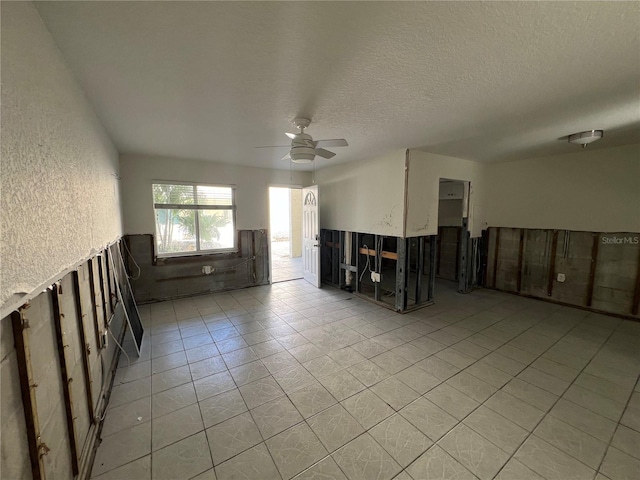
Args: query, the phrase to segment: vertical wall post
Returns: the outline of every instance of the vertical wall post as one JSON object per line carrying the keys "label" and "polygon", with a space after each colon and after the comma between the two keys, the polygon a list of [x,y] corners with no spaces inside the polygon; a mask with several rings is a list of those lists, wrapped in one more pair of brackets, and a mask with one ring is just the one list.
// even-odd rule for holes
{"label": "vertical wall post", "polygon": [[424,267],[424,263],[425,237],[418,237],[418,250],[416,274],[416,278],[415,303],[417,304],[421,303],[422,283],[422,279]]}
{"label": "vertical wall post", "polygon": [[436,273],[437,243],[437,236],[432,235],[430,238],[430,249],[429,256],[430,254],[429,265],[429,275],[428,296],[427,300],[432,302],[434,298],[435,282]]}
{"label": "vertical wall post", "polygon": [[78,328],[82,347],[81,350],[82,356],[83,370],[86,388],[85,388],[89,413],[89,417],[93,423],[95,420],[94,405],[93,401],[92,384],[91,372],[89,356],[90,352],[90,345],[87,339],[86,332],[84,327],[82,306],[79,277],[78,271],[77,270],[72,273],[73,286]]}
{"label": "vertical wall post", "polygon": [[520,293],[522,285],[523,262],[524,248],[524,229],[520,228],[519,239],[519,247],[518,260],[517,271],[516,288],[518,293]]}
{"label": "vertical wall post", "polygon": [[469,244],[468,219],[467,217],[462,217],[462,226],[459,230],[459,235],[458,252],[456,261],[457,265],[458,289],[458,293],[467,293],[471,290],[469,285],[468,278],[469,267],[468,263],[469,255],[468,256]]}
{"label": "vertical wall post", "polygon": [[396,274],[396,298],[395,307],[396,311],[401,312],[406,309],[407,287],[408,251],[408,239],[401,238],[397,238],[397,251]]}
{"label": "vertical wall post", "polygon": [[550,296],[552,295],[553,288],[555,276],[556,262],[557,249],[558,237],[558,230],[553,230],[551,251],[550,258],[550,262],[548,279],[547,288],[547,295]]}
{"label": "vertical wall post", "polygon": [[597,233],[592,233],[593,239],[591,258],[591,262],[589,278],[586,301],[586,306],[590,307],[592,305],[594,285],[595,283],[596,268],[597,262],[600,235]]}
{"label": "vertical wall post", "polygon": [[93,321],[95,333],[96,344],[98,348],[102,348],[100,337],[100,328],[98,320],[99,317],[98,312],[98,306],[96,302],[96,296],[95,283],[93,263],[93,257],[87,261],[89,279],[91,302],[92,303]]}
{"label": "vertical wall post", "polygon": [[26,307],[23,306],[19,311],[14,311],[11,315],[12,326],[15,343],[19,376],[29,451],[31,463],[32,476],[34,480],[45,480],[44,462],[42,457],[48,451],[48,447],[41,441],[39,424],[36,403],[36,385],[33,378],[29,345],[29,338],[27,330],[29,326],[28,320],[24,318],[23,312]]}
{"label": "vertical wall post", "polygon": [[[377,234],[374,237],[374,251],[375,255],[374,260],[374,270],[376,273],[380,273],[381,259],[382,259],[381,255],[383,247],[384,238],[380,238]],[[376,301],[381,301],[381,291],[379,282],[374,282],[374,297]]]}
{"label": "vertical wall post", "polygon": [[496,227],[496,232],[495,245],[493,263],[493,272],[492,287],[496,289],[497,283],[498,259],[499,254],[500,240],[500,227]]}
{"label": "vertical wall post", "polygon": [[67,369],[67,364],[65,350],[68,346],[64,344],[63,329],[62,324],[63,314],[61,314],[59,297],[60,291],[60,284],[56,283],[50,289],[53,309],[53,317],[56,335],[58,354],[59,357],[62,388],[65,404],[66,421],[70,447],[71,463],[74,476],[79,474],[79,464],[77,438],[77,433],[75,428],[73,403],[71,385],[72,380]]}

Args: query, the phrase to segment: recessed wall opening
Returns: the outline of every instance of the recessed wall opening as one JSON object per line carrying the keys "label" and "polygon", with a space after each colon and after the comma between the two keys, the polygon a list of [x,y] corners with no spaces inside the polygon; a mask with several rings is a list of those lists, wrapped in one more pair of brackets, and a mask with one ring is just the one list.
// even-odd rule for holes
{"label": "recessed wall opening", "polygon": [[271,257],[271,282],[279,282],[303,278],[302,253],[302,192],[301,188],[281,187],[269,187],[269,216],[270,220],[269,237]]}

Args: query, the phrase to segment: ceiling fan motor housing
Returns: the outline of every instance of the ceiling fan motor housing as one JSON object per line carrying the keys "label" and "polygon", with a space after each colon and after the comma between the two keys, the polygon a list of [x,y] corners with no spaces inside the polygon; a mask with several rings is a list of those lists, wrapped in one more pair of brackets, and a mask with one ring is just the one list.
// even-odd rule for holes
{"label": "ceiling fan motor housing", "polygon": [[315,157],[315,147],[311,135],[304,133],[298,133],[292,140],[290,154],[291,160],[296,163],[308,163],[313,161]]}

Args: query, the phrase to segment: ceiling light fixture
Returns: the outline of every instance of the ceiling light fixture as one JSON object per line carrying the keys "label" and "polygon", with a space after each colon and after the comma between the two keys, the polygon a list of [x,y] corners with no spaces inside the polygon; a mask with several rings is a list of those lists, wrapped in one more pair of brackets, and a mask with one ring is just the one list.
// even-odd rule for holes
{"label": "ceiling light fixture", "polygon": [[592,130],[590,131],[586,131],[573,134],[568,136],[569,143],[581,144],[584,149],[588,144],[600,139],[603,137],[603,130]]}

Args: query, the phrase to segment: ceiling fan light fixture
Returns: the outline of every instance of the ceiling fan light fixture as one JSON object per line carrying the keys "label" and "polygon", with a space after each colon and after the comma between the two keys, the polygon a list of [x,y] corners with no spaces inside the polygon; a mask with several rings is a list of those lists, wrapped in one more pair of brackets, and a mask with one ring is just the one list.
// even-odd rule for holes
{"label": "ceiling fan light fixture", "polygon": [[315,157],[315,149],[310,147],[304,146],[295,146],[291,148],[290,154],[291,160],[295,163],[309,163],[313,161]]}
{"label": "ceiling fan light fixture", "polygon": [[604,130],[590,130],[569,135],[568,140],[569,143],[580,144],[584,149],[589,144],[602,138],[604,133]]}

